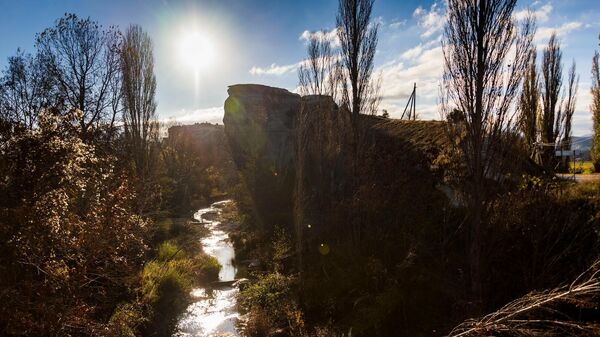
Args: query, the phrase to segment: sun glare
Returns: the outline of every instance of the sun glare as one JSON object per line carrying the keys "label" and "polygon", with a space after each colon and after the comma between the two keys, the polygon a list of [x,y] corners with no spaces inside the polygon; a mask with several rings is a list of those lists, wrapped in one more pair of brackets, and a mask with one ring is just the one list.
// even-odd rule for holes
{"label": "sun glare", "polygon": [[180,58],[187,66],[191,66],[196,71],[210,66],[214,62],[215,56],[215,49],[213,43],[206,35],[199,32],[192,32],[186,34],[181,38],[179,48]]}

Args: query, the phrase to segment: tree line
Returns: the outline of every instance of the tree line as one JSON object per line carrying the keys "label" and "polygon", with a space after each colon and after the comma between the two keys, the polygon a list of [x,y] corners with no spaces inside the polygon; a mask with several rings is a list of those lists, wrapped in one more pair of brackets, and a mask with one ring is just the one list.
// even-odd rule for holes
{"label": "tree line", "polygon": [[[464,222],[459,229],[465,231],[465,261],[469,300],[480,310],[485,302],[485,271],[491,268],[483,254],[493,228],[491,224],[499,212],[498,205],[507,194],[523,192],[514,188],[519,183],[530,184],[529,177],[515,177],[516,165],[528,165],[548,189],[544,197],[553,196],[552,178],[555,172],[568,171],[568,162],[557,156],[556,151],[570,151],[573,144],[572,128],[578,90],[579,78],[575,62],[565,69],[561,44],[555,32],[549,39],[541,54],[541,63],[537,59],[538,53],[535,46],[536,22],[532,12],[524,20],[516,20],[514,16],[517,0],[448,0],[446,4],[446,20],[441,41],[443,52],[444,66],[440,87],[440,109],[447,122],[447,133],[460,160],[454,185],[465,202]],[[373,74],[375,50],[377,46],[379,24],[372,19],[374,0],[339,0],[335,31],[339,44],[332,42],[331,35],[324,31],[311,33],[307,42],[307,58],[301,63],[298,74],[300,94],[305,95],[329,95],[341,106],[345,106],[352,115],[354,132],[360,127],[358,120],[359,114],[375,114],[379,86]],[[600,167],[600,81],[599,55],[597,51],[593,57],[592,76],[592,104],[590,108],[594,123],[594,145],[592,153],[596,167]]]}

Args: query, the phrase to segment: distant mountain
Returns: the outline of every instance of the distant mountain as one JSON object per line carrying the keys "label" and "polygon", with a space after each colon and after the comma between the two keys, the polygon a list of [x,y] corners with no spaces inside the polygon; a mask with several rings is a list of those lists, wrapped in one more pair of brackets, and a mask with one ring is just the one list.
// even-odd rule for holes
{"label": "distant mountain", "polygon": [[572,149],[581,151],[582,152],[587,152],[591,150],[592,142],[592,135],[588,135],[584,136],[576,136],[572,137]]}

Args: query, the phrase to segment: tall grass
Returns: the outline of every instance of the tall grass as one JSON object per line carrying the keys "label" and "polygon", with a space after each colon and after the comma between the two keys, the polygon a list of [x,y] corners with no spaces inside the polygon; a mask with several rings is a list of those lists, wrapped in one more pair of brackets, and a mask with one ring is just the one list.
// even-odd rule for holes
{"label": "tall grass", "polygon": [[169,335],[175,325],[178,315],[190,304],[191,298],[190,294],[194,285],[201,283],[207,283],[217,280],[221,266],[215,258],[201,253],[196,257],[189,257],[184,250],[171,241],[160,243],[157,250],[156,258],[145,265],[141,275],[142,283],[140,294],[143,302],[147,303],[151,309],[152,323],[147,327],[147,331],[152,331],[153,335],[164,336]]}

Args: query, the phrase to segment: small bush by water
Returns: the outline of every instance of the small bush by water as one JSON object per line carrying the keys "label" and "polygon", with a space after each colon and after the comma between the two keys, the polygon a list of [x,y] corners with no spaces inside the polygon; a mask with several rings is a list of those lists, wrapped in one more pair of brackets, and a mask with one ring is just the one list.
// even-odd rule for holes
{"label": "small bush by water", "polygon": [[299,308],[294,298],[295,277],[291,276],[287,276],[278,272],[274,272],[258,278],[256,282],[252,284],[241,292],[239,299],[241,307],[248,312],[248,320],[245,332],[247,336],[260,336],[269,335],[277,331],[286,333],[286,335],[295,336],[307,336],[304,321],[304,316],[302,312]]}
{"label": "small bush by water", "polygon": [[171,241],[167,241],[158,246],[156,258],[145,265],[142,274],[141,294],[143,301],[151,306],[152,316],[159,319],[152,319],[146,330],[154,331],[156,335],[163,336],[168,335],[175,325],[177,316],[190,304],[190,293],[194,285],[199,282],[206,283],[216,281],[221,267],[216,259],[200,252],[198,257],[190,258],[183,249]]}
{"label": "small bush by water", "polygon": [[164,242],[159,245],[158,249],[157,260],[163,262],[185,258],[185,253],[179,248],[175,244],[168,242]]}
{"label": "small bush by water", "polygon": [[219,273],[221,268],[221,266],[216,258],[212,256],[207,255],[203,255],[198,258],[197,266],[198,264],[199,278],[200,280],[206,282],[213,282],[218,280]]}

